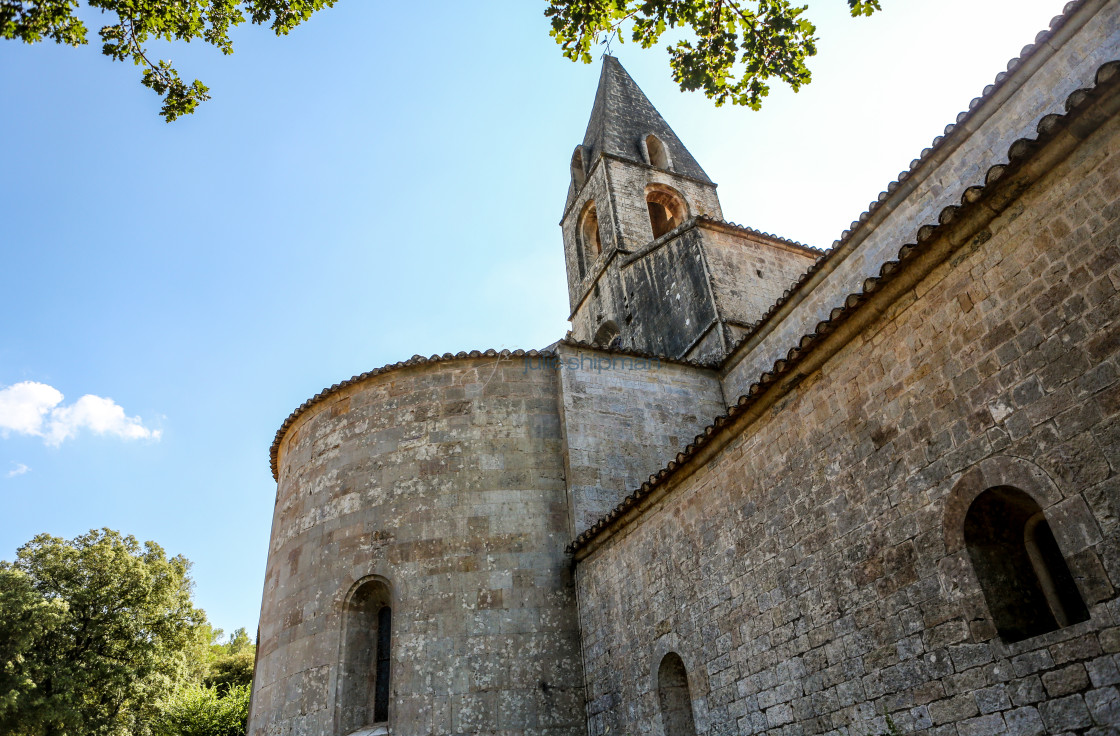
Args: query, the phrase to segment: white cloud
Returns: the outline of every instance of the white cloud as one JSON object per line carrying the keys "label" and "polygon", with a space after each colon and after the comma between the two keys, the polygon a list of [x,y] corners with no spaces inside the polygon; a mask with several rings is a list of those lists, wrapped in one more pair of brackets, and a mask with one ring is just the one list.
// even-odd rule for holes
{"label": "white cloud", "polygon": [[13,463],[16,467],[12,470],[7,473],[7,478],[13,478],[26,473],[30,471],[30,467],[24,464],[20,463]]}
{"label": "white cloud", "polygon": [[5,437],[10,433],[40,435],[46,417],[52,409],[64,399],[63,394],[49,385],[33,382],[22,382],[0,390],[0,431]]}
{"label": "white cloud", "polygon": [[13,433],[42,437],[48,445],[56,446],[77,435],[80,430],[87,429],[99,434],[113,436],[123,439],[160,439],[160,431],[146,428],[139,417],[130,417],[111,399],[88,394],[67,406],[62,406],[63,394],[47,384],[27,381],[0,389],[0,435],[6,437]]}

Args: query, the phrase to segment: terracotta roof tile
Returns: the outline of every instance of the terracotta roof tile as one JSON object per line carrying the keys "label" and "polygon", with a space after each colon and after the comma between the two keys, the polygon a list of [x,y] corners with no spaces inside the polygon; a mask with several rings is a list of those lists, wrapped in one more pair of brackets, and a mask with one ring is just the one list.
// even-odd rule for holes
{"label": "terracotta roof tile", "polygon": [[719,367],[718,362],[707,362],[681,358],[675,358],[665,355],[645,352],[631,349],[613,348],[603,346],[596,342],[579,341],[572,338],[570,330],[562,340],[557,343],[579,348],[591,349],[618,355],[637,357],[649,360],[657,360],[664,363],[683,365],[705,369],[715,369]]}
{"label": "terracotta roof tile", "polygon": [[[416,355],[407,360],[388,364],[355,376],[324,389],[304,402],[287,417],[277,431],[270,449],[270,466],[274,480],[278,480],[278,453],[280,444],[287,431],[297,419],[313,407],[344,389],[357,384],[372,377],[411,367],[451,361],[489,357],[515,358],[526,357],[551,357],[557,354],[552,350],[489,350],[449,353],[427,357]],[[577,348],[596,350],[613,354],[629,356],[704,369],[716,369],[716,364],[673,358],[667,356],[637,351],[610,349],[593,342],[584,342],[571,339],[570,334],[558,343]]]}
{"label": "terracotta roof tile", "polygon": [[[781,243],[816,254],[825,254],[822,249],[796,241],[733,222],[706,215],[701,215],[693,218],[694,221],[718,224]],[[682,230],[687,228],[687,222],[681,225]]]}

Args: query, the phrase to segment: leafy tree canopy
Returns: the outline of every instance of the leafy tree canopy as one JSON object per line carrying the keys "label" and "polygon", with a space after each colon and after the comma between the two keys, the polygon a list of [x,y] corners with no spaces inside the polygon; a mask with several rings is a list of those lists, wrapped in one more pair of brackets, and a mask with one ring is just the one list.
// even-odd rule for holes
{"label": "leafy tree canopy", "polygon": [[203,679],[204,684],[214,688],[220,693],[230,692],[233,688],[251,685],[254,669],[256,648],[250,640],[245,627],[234,630],[226,643],[218,643],[223,633],[221,629],[215,630],[210,648],[207,671]]}
{"label": "leafy tree canopy", "polygon": [[[551,19],[552,34],[568,59],[591,62],[593,46],[616,39],[621,44],[626,33],[644,48],[653,46],[668,32],[684,36],[668,47],[672,74],[683,90],[701,90],[718,105],[729,102],[758,110],[774,78],[797,90],[812,79],[805,59],[816,54],[816,27],[803,15],[807,7],[794,5],[788,0],[548,0],[545,15]],[[208,87],[197,79],[187,85],[168,61],[151,58],[144,45],[151,40],[180,41],[202,40],[231,55],[230,28],[249,20],[256,24],[268,24],[277,35],[285,35],[317,11],[334,5],[334,0],[0,0],[0,37],[32,43],[47,39],[74,46],[87,44],[87,27],[79,15],[79,9],[98,10],[111,21],[99,29],[103,54],[119,61],[131,60],[144,69],[140,81],[163,97],[162,116],[169,122],[194,111],[201,102],[209,99]],[[846,0],[852,16],[867,16],[880,9],[880,0]]]}
{"label": "leafy tree canopy", "polygon": [[190,684],[180,689],[166,702],[154,728],[154,736],[244,736],[249,706],[250,688],[248,684],[233,685],[223,692],[219,688],[195,684]]}
{"label": "leafy tree canopy", "polygon": [[191,605],[189,563],[182,555],[168,559],[160,546],[104,529],[67,540],[41,534],[19,549],[14,563],[0,562],[0,733],[21,736],[146,736],[159,714],[161,703],[189,675],[190,655],[203,631],[204,613]]}
{"label": "leafy tree canopy", "polygon": [[[144,44],[152,39],[188,42],[197,39],[213,45],[226,54],[234,52],[228,30],[250,19],[255,24],[268,24],[277,35],[285,35],[315,12],[334,5],[334,0],[86,0],[83,6],[107,15],[110,22],[99,29],[103,54],[119,61],[131,60],[143,68],[142,83],[163,97],[162,116],[169,122],[184,114],[192,113],[200,102],[209,99],[208,88],[197,79],[190,84],[185,83],[168,61],[151,59]],[[79,16],[82,0],[0,0],[0,37],[32,43],[47,39],[63,44],[78,46],[88,43],[86,25]]]}
{"label": "leafy tree canopy", "polygon": [[[701,90],[719,106],[728,102],[757,110],[770,89],[768,81],[774,78],[789,85],[795,91],[812,80],[805,59],[816,54],[816,27],[803,15],[807,7],[794,5],[787,0],[549,0],[545,15],[551,19],[552,34],[568,59],[591,63],[593,46],[617,40],[622,43],[627,30],[632,40],[647,49],[655,44],[668,32],[680,29],[684,37],[667,47],[673,77],[683,90]],[[846,0],[852,17],[865,16],[881,9],[879,0]]]}

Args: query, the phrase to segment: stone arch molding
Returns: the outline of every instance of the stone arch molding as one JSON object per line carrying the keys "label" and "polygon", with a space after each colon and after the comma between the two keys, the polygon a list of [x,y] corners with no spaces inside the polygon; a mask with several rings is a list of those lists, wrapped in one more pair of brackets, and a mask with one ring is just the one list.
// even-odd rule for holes
{"label": "stone arch molding", "polygon": [[353,578],[349,584],[341,587],[334,601],[334,608],[336,612],[341,613],[349,603],[357,591],[369,582],[380,582],[387,588],[390,594],[391,605],[395,608],[399,605],[399,596],[398,585],[394,583],[386,570],[381,569],[382,566],[378,565],[376,570]]}
{"label": "stone arch molding", "polygon": [[[670,632],[653,641],[646,693],[656,704],[659,696],[659,670],[662,661],[667,654],[673,653],[680,657],[685,667],[692,701],[695,729],[698,734],[708,731],[707,693],[708,684],[704,669],[700,667],[689,649],[683,645],[676,633]],[[678,736],[674,734],[665,734],[660,715],[660,707],[658,704],[653,711],[656,715],[652,719],[652,736]]]}
{"label": "stone arch molding", "polygon": [[686,198],[677,190],[669,186],[658,183],[651,183],[645,189],[645,197],[649,213],[652,236],[656,239],[666,234],[691,217],[691,209]]}
{"label": "stone arch molding", "polygon": [[688,219],[691,215],[691,207],[686,197],[676,188],[660,182],[653,182],[646,186],[644,192],[647,201],[659,202],[671,207],[679,207],[682,219]]}
{"label": "stone arch molding", "polygon": [[[1030,495],[1044,512],[1062,500],[1062,493],[1053,480],[1041,467],[1025,459],[1012,456],[995,456],[981,461],[966,471],[954,485],[947,498],[943,518],[943,531],[947,554],[951,555],[961,552],[965,547],[964,527],[966,515],[974,500],[987,489],[999,486],[1012,486]],[[1064,550],[1067,554],[1080,550]]]}

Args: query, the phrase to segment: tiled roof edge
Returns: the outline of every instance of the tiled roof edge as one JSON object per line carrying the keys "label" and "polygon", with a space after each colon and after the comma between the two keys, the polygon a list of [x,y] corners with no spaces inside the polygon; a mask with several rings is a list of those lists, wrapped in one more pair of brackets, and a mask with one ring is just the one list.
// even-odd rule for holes
{"label": "tiled roof edge", "polygon": [[[427,357],[416,355],[407,360],[385,365],[328,387],[304,402],[288,416],[277,431],[270,449],[270,465],[274,480],[278,478],[278,450],[283,437],[295,421],[315,405],[346,388],[372,377],[408,367],[458,360],[488,357],[551,357],[556,355],[555,350],[499,350],[489,349],[484,351],[460,352],[456,354],[448,353]],[[670,356],[627,349],[613,349],[591,342],[575,340],[570,333],[556,343],[582,349],[589,349],[618,355],[622,355],[709,370],[719,368],[717,363],[674,358]]]}
{"label": "tiled roof edge", "polygon": [[612,354],[629,356],[703,369],[714,370],[719,367],[719,363],[715,361],[699,361],[682,358],[674,358],[666,355],[646,352],[625,348],[611,348],[595,342],[582,341],[574,339],[569,331],[563,339],[557,343],[572,347],[595,350]]}
{"label": "tiled roof edge", "polygon": [[794,240],[755,229],[751,227],[707,215],[700,215],[692,219],[699,223],[709,223],[727,227],[771,240],[818,255],[823,255],[827,251]]}
{"label": "tiled roof edge", "polygon": [[746,334],[730,347],[724,362],[725,367],[740,348],[760,331],[794,295],[800,291],[808,282],[842,247],[862,232],[863,226],[904,182],[936,152],[940,150],[951,133],[972,117],[977,109],[995,93],[1013,73],[1065,24],[1069,18],[1089,0],[1073,0],[1064,6],[1062,13],[1050,20],[1049,28],[1038,33],[1033,43],[1023,47],[1019,56],[1011,59],[1006,66],[1006,70],[997,74],[992,84],[985,87],[980,96],[972,99],[966,110],[959,113],[954,122],[946,126],[942,135],[935,137],[930,146],[924,149],[919,156],[911,161],[908,169],[899,173],[897,179],[891,182],[887,186],[868,207],[829,248],[821,250],[814,248],[821,256],[805,271],[762,316]]}
{"label": "tiled roof edge", "polygon": [[991,192],[994,185],[1009,173],[1017,170],[1046,142],[1065,129],[1073,111],[1096,99],[1100,86],[1120,76],[1120,61],[1110,61],[1097,69],[1094,88],[1077,90],[1067,97],[1064,114],[1051,114],[1042,118],[1037,125],[1038,139],[1020,139],[1012,143],[1007,152],[1008,164],[998,164],[988,169],[984,185],[970,187],[961,195],[961,205],[949,205],[940,212],[937,225],[925,225],[918,230],[916,243],[904,245],[899,251],[897,259],[883,264],[879,275],[867,278],[861,291],[849,294],[842,304],[832,310],[827,320],[818,323],[814,332],[805,335],[788,352],[786,358],[777,360],[772,370],[763,373],[726,413],[719,416],[665,466],[569,544],[565,551],[574,554],[605,531],[610,524],[632,509],[657,488],[669,480],[702,449],[733,426],[733,420],[758,400],[764,392],[796,367],[830,334],[851,317],[865,301],[902,271],[905,264],[927,249],[949,224],[960,219],[963,210],[969,209]]}
{"label": "tiled roof edge", "polygon": [[345,389],[372,377],[392,372],[404,368],[460,360],[494,357],[502,358],[513,357],[548,357],[556,354],[551,350],[500,350],[488,349],[483,351],[475,350],[467,352],[463,351],[455,354],[449,353],[427,357],[416,355],[407,360],[385,365],[367,372],[362,373],[324,389],[314,396],[304,402],[287,417],[277,431],[270,449],[270,466],[274,480],[278,480],[278,452],[283,437],[295,421],[314,406]]}

